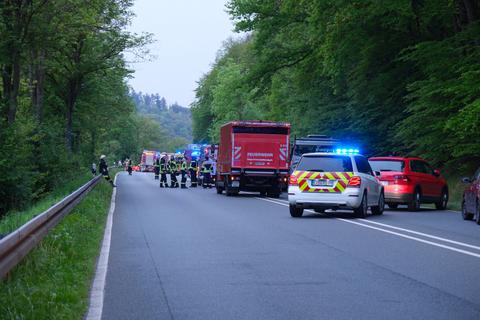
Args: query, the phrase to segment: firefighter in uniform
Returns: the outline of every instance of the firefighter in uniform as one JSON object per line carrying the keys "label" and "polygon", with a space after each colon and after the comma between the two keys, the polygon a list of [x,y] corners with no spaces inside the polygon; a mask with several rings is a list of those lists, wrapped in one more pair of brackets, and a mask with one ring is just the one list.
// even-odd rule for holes
{"label": "firefighter in uniform", "polygon": [[178,188],[177,172],[177,164],[174,157],[172,157],[169,162],[169,169],[171,184],[170,183],[170,188]]}
{"label": "firefighter in uniform", "polygon": [[101,155],[100,159],[100,163],[99,166],[100,172],[106,181],[110,183],[113,186],[111,187],[116,187],[116,186],[112,180],[109,175],[107,162],[105,161],[106,157],[105,155]]}
{"label": "firefighter in uniform", "polygon": [[166,158],[167,157],[166,155],[162,155],[160,160],[160,164],[159,171],[161,176],[160,183],[160,188],[168,187],[167,177],[168,167],[168,166]]}
{"label": "firefighter in uniform", "polygon": [[181,178],[181,188],[183,189],[187,189],[186,183],[187,179],[187,162],[184,156],[182,155],[180,156],[179,157],[180,166]]}
{"label": "firefighter in uniform", "polygon": [[211,160],[210,161],[208,156],[202,164],[203,180],[203,188],[212,188],[211,180],[211,176],[213,169],[213,164]]}
{"label": "firefighter in uniform", "polygon": [[194,159],[192,159],[189,166],[189,171],[191,182],[191,186],[192,188],[196,188],[197,186],[197,161]]}
{"label": "firefighter in uniform", "polygon": [[160,167],[160,163],[158,158],[155,160],[154,169],[155,180],[158,180],[159,179]]}

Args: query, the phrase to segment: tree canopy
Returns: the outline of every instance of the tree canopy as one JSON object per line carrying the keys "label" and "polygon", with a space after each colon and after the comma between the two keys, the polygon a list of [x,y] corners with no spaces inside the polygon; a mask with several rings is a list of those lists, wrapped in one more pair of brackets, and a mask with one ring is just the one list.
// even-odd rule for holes
{"label": "tree canopy", "polygon": [[192,109],[193,125],[193,137],[195,141],[218,141],[218,127],[226,121],[234,119],[265,119],[291,122],[294,135],[317,133],[359,141],[367,155],[385,155],[394,154],[422,156],[439,166],[470,167],[480,165],[480,145],[477,138],[480,126],[480,0],[413,0],[389,1],[367,0],[363,1],[341,0],[230,0],[227,7],[238,31],[246,32],[247,36],[239,40],[226,42],[212,68],[200,81]]}
{"label": "tree canopy", "polygon": [[134,50],[141,55],[146,53],[145,45],[151,41],[150,34],[131,34],[125,30],[132,16],[130,0],[97,0],[91,1],[69,0],[8,0],[0,2],[0,67],[2,81],[0,87],[0,172],[0,214],[13,208],[18,209],[41,197],[69,178],[84,170],[103,153],[112,161],[136,155],[147,145],[158,144],[163,132],[155,122],[138,114],[128,94],[129,90],[125,80],[133,73],[126,66],[125,52]]}

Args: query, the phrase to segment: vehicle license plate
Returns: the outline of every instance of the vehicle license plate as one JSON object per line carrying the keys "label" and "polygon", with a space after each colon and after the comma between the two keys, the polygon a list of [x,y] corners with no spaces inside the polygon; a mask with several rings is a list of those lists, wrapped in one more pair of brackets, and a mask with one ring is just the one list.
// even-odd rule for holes
{"label": "vehicle license plate", "polygon": [[233,181],[232,183],[232,187],[239,187],[240,182],[238,181]]}
{"label": "vehicle license plate", "polygon": [[334,183],[335,180],[319,179],[314,179],[316,180],[312,180],[311,185],[315,187],[333,187]]}

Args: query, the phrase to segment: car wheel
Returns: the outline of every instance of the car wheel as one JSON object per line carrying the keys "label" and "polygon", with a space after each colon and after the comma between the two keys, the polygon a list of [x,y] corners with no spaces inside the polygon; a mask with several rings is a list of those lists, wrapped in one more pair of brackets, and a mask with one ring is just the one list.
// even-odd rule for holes
{"label": "car wheel", "polygon": [[420,202],[421,196],[420,191],[417,189],[416,189],[413,195],[413,199],[408,203],[408,210],[411,211],[418,211],[420,208],[421,200]]}
{"label": "car wheel", "polygon": [[398,208],[398,204],[388,204],[388,207],[391,209],[397,209]]}
{"label": "car wheel", "polygon": [[462,218],[465,220],[472,220],[474,215],[468,212],[466,208],[465,200],[463,200],[462,203],[461,211],[462,213]]}
{"label": "car wheel", "polygon": [[368,213],[368,209],[367,198],[366,192],[364,192],[361,203],[359,207],[354,209],[354,211],[355,215],[359,218],[366,218]]}
{"label": "car wheel", "polygon": [[304,209],[302,208],[300,208],[294,205],[289,205],[289,209],[291,216],[297,218],[302,216],[304,211]]}
{"label": "car wheel", "polygon": [[377,215],[382,215],[384,211],[385,203],[384,196],[383,192],[382,192],[379,198],[378,205],[379,206],[375,206],[371,207],[372,214]]}
{"label": "car wheel", "polygon": [[435,203],[435,206],[437,210],[445,210],[447,206],[449,198],[448,196],[448,192],[445,188],[442,192],[441,198],[440,198],[439,202]]}
{"label": "car wheel", "polygon": [[222,188],[217,186],[216,189],[217,194],[222,194],[223,193],[223,189]]}
{"label": "car wheel", "polygon": [[480,202],[477,198],[476,205],[476,221],[477,225],[480,225]]}
{"label": "car wheel", "polygon": [[313,210],[317,213],[325,213],[326,210],[324,209],[315,209]]}

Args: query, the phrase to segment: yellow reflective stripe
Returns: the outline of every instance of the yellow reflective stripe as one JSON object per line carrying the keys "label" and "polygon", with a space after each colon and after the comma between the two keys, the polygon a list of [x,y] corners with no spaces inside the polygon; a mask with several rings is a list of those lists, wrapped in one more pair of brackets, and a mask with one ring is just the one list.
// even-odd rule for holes
{"label": "yellow reflective stripe", "polygon": [[310,172],[306,171],[298,177],[298,180],[304,180],[304,179],[309,173]]}
{"label": "yellow reflective stripe", "polygon": [[331,174],[333,173],[327,172],[326,171],[325,176],[330,180],[336,180],[336,178]]}
{"label": "yellow reflective stripe", "polygon": [[308,185],[308,184],[305,180],[305,182],[300,184],[299,187],[301,191],[304,191]]}
{"label": "yellow reflective stripe", "polygon": [[312,174],[313,175],[308,178],[311,180],[317,179],[316,178],[317,176],[318,178],[319,174],[320,173],[316,172]]}

